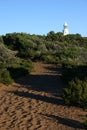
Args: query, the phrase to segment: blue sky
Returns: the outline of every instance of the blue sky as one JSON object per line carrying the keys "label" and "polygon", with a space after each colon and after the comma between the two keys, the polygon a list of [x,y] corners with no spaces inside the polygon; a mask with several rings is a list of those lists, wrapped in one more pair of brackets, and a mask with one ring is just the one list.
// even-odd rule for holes
{"label": "blue sky", "polygon": [[17,32],[23,32],[33,34],[38,34],[42,35],[46,34],[51,31],[58,32],[62,32],[64,22],[67,22],[68,24],[70,33],[73,34],[79,33],[80,34],[83,36],[87,36],[87,0],[1,0],[0,3],[0,35],[8,33]]}

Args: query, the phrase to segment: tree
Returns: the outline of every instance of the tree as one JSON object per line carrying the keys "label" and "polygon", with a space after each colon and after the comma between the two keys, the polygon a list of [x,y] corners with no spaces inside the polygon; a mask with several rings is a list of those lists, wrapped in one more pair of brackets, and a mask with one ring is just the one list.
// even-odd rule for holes
{"label": "tree", "polygon": [[14,52],[7,48],[5,46],[3,43],[0,43],[0,69],[3,68],[7,67],[8,66],[12,63],[12,60],[13,62],[15,58],[16,59]]}
{"label": "tree", "polygon": [[47,35],[46,39],[52,41],[56,41],[57,40],[57,36],[54,31],[50,31]]}

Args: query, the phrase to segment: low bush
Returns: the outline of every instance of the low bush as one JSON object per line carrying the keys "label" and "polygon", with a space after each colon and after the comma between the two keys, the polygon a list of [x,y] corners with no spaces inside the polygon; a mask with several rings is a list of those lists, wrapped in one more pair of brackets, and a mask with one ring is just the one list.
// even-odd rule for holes
{"label": "low bush", "polygon": [[86,80],[87,78],[87,65],[80,65],[70,64],[66,63],[68,64],[63,64],[63,71],[62,78],[64,82],[65,84],[66,82],[66,84],[72,80],[75,80],[73,79],[77,78],[81,80]]}
{"label": "low bush", "polygon": [[87,130],[87,115],[86,115],[83,123],[85,130]]}
{"label": "low bush", "polygon": [[55,56],[51,55],[42,55],[41,60],[49,64],[52,63],[50,64],[55,64],[59,63],[59,58]]}
{"label": "low bush", "polygon": [[31,60],[27,60],[21,59],[20,62],[20,67],[21,67],[28,70],[29,73],[33,70],[33,66]]}
{"label": "low bush", "polygon": [[80,79],[76,79],[71,81],[70,80],[68,87],[64,88],[63,92],[63,96],[62,94],[64,100],[66,104],[77,105],[79,105],[81,107],[87,108],[87,79],[86,81],[78,80]]}
{"label": "low bush", "polygon": [[10,67],[8,67],[8,71],[9,71],[11,76],[14,80],[22,76],[29,74],[32,70],[33,69],[32,62],[29,60],[19,59],[19,64],[14,64]]}
{"label": "low bush", "polygon": [[7,85],[11,84],[13,81],[13,80],[8,70],[4,69],[4,70],[0,72],[0,82]]}

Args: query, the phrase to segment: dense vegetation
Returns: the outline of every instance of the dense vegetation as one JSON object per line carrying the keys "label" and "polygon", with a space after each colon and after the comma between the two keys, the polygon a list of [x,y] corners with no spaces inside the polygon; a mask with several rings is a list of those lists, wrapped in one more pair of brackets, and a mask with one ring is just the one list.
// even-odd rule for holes
{"label": "dense vegetation", "polygon": [[[24,33],[10,33],[0,37],[0,82],[8,84],[10,83],[18,77],[23,74],[28,74],[32,69],[32,61],[41,61],[49,63],[60,64],[62,64],[64,70],[63,73],[63,80],[68,87],[65,88],[63,92],[63,95],[65,102],[69,104],[72,103],[74,104],[74,99],[71,100],[71,98],[77,98],[76,97],[72,97],[72,95],[76,96],[77,92],[77,88],[78,90],[78,95],[80,96],[84,93],[86,92],[86,88],[87,86],[85,85],[87,81],[87,37],[83,37],[79,34],[71,34],[64,36],[63,35],[61,32],[56,33],[52,31],[45,36],[46,35],[32,35]],[[85,87],[84,91],[80,92],[79,93],[79,88],[82,88],[83,90],[83,85],[84,83]],[[71,93],[72,87],[74,92],[76,91],[76,95],[75,93]],[[82,106],[81,102],[80,100],[77,104],[81,105]]]}
{"label": "dense vegetation", "polygon": [[[81,35],[79,34],[63,36],[63,34],[61,32],[55,33],[52,31],[48,33],[47,36],[36,35],[32,35],[23,33],[18,33],[6,34],[4,37],[3,35],[1,40],[7,47],[8,45],[8,48],[17,52],[16,56],[17,56],[24,59],[30,59],[34,61],[39,60],[40,60],[51,63],[66,62],[64,61],[74,62],[78,62],[78,63],[87,61],[86,57],[87,49],[87,38],[85,37],[81,37]],[[80,59],[82,60],[79,60]]]}
{"label": "dense vegetation", "polygon": [[[30,73],[32,69],[33,69],[31,60],[22,59],[16,56],[16,53],[18,52],[8,49],[8,48],[4,43],[3,41],[2,44],[1,42],[0,45],[0,82],[8,85],[9,84],[10,84],[17,78],[23,75]],[[1,36],[0,40],[4,41],[2,39],[2,38]]]}

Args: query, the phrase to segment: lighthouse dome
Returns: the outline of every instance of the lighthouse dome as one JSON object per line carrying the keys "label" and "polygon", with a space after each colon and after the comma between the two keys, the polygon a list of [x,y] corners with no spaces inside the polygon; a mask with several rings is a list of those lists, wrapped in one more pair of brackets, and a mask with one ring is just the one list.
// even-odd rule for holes
{"label": "lighthouse dome", "polygon": [[64,26],[68,26],[67,21],[66,23],[65,21]]}

